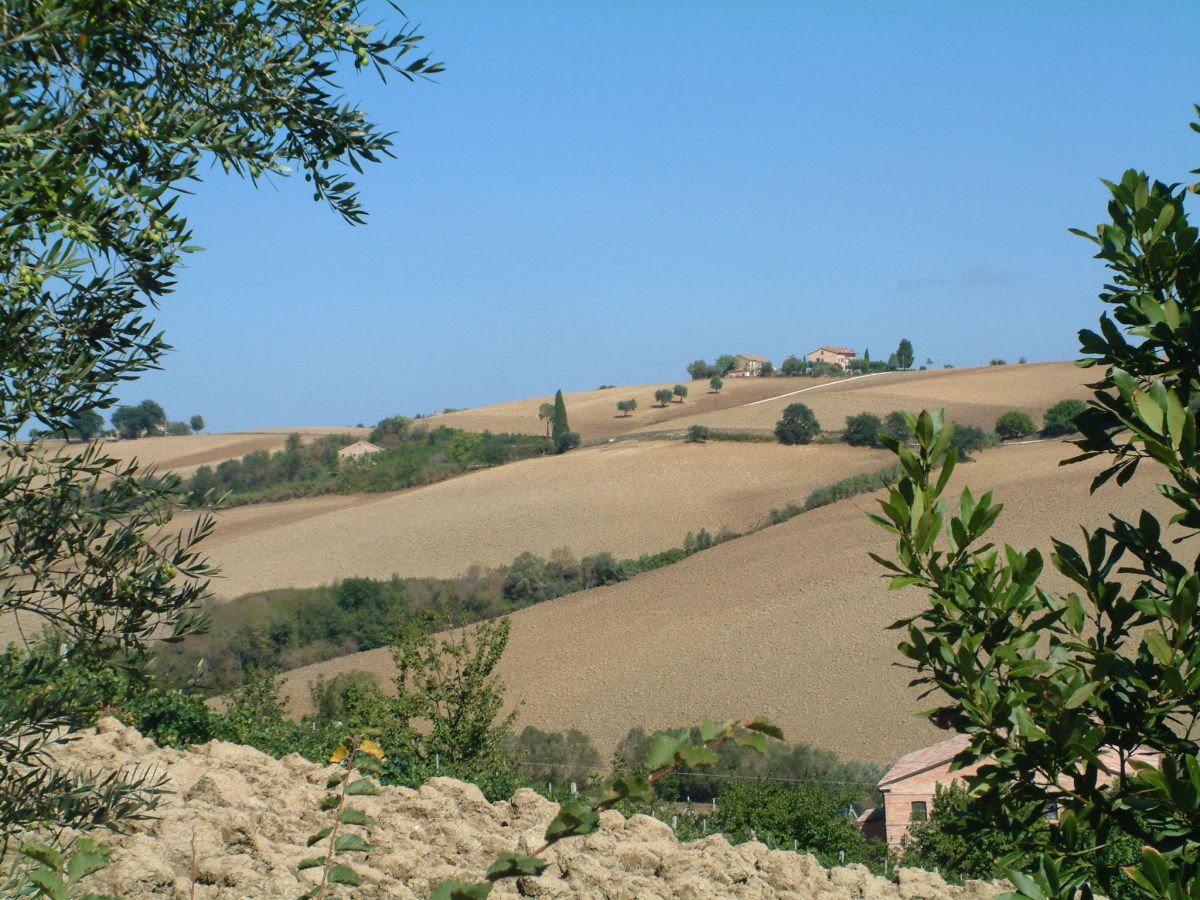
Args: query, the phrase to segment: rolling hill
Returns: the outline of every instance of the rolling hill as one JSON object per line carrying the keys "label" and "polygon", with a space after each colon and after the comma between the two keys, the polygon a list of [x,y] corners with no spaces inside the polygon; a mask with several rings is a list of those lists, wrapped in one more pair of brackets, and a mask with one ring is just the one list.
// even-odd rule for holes
{"label": "rolling hill", "polygon": [[[1062,399],[1086,399],[1091,396],[1084,384],[1097,379],[1093,371],[1080,369],[1070,362],[911,372],[887,372],[815,385],[803,378],[756,379],[775,385],[774,399],[763,399],[734,407],[677,418],[669,426],[680,431],[695,423],[718,429],[771,430],[788,404],[802,402],[810,407],[825,430],[841,430],[847,416],[867,411],[881,417],[894,410],[916,411],[945,407],[948,419],[992,430],[998,417],[1011,409],[1028,413],[1040,427],[1045,410]],[[638,431],[662,430],[648,423]]]}
{"label": "rolling hill", "polygon": [[[691,381],[685,377],[673,383],[608,388],[603,390],[564,394],[571,429],[580,432],[585,442],[607,439],[701,414],[729,409],[751,402],[773,397],[792,388],[793,379],[765,378],[727,378],[720,393],[710,393],[707,381]],[[468,430],[533,434],[545,433],[545,424],[537,418],[540,405],[554,400],[551,395],[502,404],[435,415],[422,420],[433,426],[441,425]],[[659,389],[671,389],[676,382],[688,386],[689,395],[683,403],[672,402],[665,407],[654,406],[654,392]],[[624,416],[617,411],[616,402],[630,398],[638,400],[638,409],[632,416]],[[837,382],[841,379],[804,380],[806,385],[819,382]]]}
{"label": "rolling hill", "polygon": [[[237,458],[261,450],[270,452],[282,450],[290,433],[299,433],[304,443],[326,434],[347,434],[364,438],[370,433],[369,429],[331,427],[288,429],[274,429],[258,431],[177,436],[147,437],[134,440],[104,440],[103,447],[108,456],[127,461],[137,460],[145,466],[152,465],[163,471],[173,471],[185,477],[189,476],[202,465],[214,466],[225,460]],[[48,441],[49,446],[83,447],[80,443],[66,444],[60,441]]]}
{"label": "rolling hill", "polygon": [[275,587],[309,587],[352,576],[385,578],[394,575],[455,577],[474,565],[493,566],[508,562],[526,549],[545,556],[564,546],[579,557],[607,549],[624,558],[681,546],[686,532],[707,528],[714,533],[724,525],[741,531],[762,520],[772,507],[803,503],[809,491],[849,474],[873,471],[891,463],[885,452],[834,445],[790,447],[774,444],[688,444],[678,441],[628,441],[478,471],[444,482],[397,493],[323,497],[241,507],[222,512],[207,551],[224,572],[214,584],[214,593],[227,598]]}
{"label": "rolling hill", "polygon": [[[702,718],[764,712],[782,724],[786,736],[863,760],[885,762],[938,738],[940,733],[914,715],[922,706],[897,663],[896,635],[885,628],[896,619],[919,609],[924,600],[918,592],[890,593],[866,551],[890,552],[889,536],[866,521],[872,498],[863,496],[803,514],[789,522],[722,545],[625,583],[572,595],[515,613],[510,645],[500,667],[511,706],[520,702],[518,722],[548,729],[581,728],[606,752],[635,724],[651,729],[698,723]],[[1057,441],[998,448],[959,468],[954,480],[980,491],[991,488],[1007,506],[995,534],[1001,540],[1048,549],[1050,535],[1075,539],[1079,523],[1099,525],[1111,509],[1131,514],[1143,506],[1167,515],[1170,507],[1142,475],[1125,489],[1107,487],[1094,497],[1086,490],[1097,465],[1057,466],[1072,449]],[[349,656],[288,673],[288,691],[297,709],[307,703],[307,683],[318,675],[360,669],[387,676],[393,671],[387,649]]]}

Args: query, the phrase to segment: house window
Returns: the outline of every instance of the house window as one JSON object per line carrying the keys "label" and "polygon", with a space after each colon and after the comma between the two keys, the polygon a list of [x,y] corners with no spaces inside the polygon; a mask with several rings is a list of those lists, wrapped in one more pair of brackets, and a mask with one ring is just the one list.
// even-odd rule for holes
{"label": "house window", "polygon": [[916,822],[921,821],[926,821],[928,818],[928,809],[926,801],[914,801],[911,805],[910,821]]}

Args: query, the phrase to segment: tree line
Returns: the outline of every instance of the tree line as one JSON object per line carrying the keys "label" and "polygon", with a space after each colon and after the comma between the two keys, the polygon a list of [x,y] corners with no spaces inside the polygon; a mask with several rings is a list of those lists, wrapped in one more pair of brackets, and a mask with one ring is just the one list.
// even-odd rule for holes
{"label": "tree line", "polygon": [[33,437],[60,437],[67,440],[89,441],[103,436],[131,439],[153,436],[182,436],[203,431],[206,426],[202,416],[193,414],[188,421],[170,421],[163,407],[155,401],[147,399],[136,405],[119,405],[111,415],[111,427],[106,427],[103,416],[93,408],[70,413],[56,430],[35,429],[30,432]]}

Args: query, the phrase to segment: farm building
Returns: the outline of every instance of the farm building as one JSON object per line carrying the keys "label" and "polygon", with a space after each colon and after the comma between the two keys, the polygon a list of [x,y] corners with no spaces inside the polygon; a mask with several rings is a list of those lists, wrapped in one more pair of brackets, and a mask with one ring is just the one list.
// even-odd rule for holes
{"label": "farm building", "polygon": [[806,355],[809,362],[822,362],[839,366],[844,369],[848,370],[853,362],[858,358],[855,350],[849,348],[833,346],[822,346]]}
{"label": "farm building", "polygon": [[762,367],[770,361],[765,356],[750,354],[740,354],[735,357],[735,368],[728,373],[728,377],[753,377],[761,375]]}
{"label": "farm building", "polygon": [[[858,823],[865,833],[884,834],[889,845],[898,847],[907,835],[912,824],[927,819],[932,810],[937,786],[947,787],[979,769],[986,760],[951,771],[952,760],[969,745],[969,736],[959,734],[949,739],[905,755],[892,766],[877,785],[883,797],[883,807],[865,811]],[[1115,751],[1109,750],[1100,756],[1102,770],[1097,778],[1101,785],[1110,785],[1121,766]],[[1134,761],[1157,764],[1159,754],[1147,751],[1134,753]]]}
{"label": "farm building", "polygon": [[359,440],[345,447],[341,448],[338,452],[339,461],[351,460],[381,452],[383,448],[368,441],[364,440]]}

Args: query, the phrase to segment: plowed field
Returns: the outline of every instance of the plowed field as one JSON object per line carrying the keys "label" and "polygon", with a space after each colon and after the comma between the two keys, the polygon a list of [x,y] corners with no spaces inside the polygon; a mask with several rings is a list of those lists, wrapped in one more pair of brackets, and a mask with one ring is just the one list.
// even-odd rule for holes
{"label": "plowed field", "polygon": [[[837,751],[851,758],[887,762],[908,751],[939,739],[942,734],[912,715],[923,707],[897,663],[896,634],[885,629],[895,619],[919,609],[924,600],[918,592],[889,593],[867,551],[890,553],[888,536],[865,520],[872,498],[863,496],[801,515],[793,520],[618,585],[572,595],[515,614],[511,642],[500,668],[511,702],[523,700],[519,722],[550,729],[578,727],[591,735],[605,753],[635,724],[651,729],[699,722],[706,714],[717,717],[763,712],[780,722],[787,737]],[[1124,490],[1109,486],[1093,497],[1086,490],[1096,464],[1057,468],[1070,447],[1048,442],[988,450],[976,463],[960,466],[955,480],[981,491],[991,488],[1007,506],[995,534],[1001,540],[1048,549],[1050,535],[1076,540],[1079,524],[1100,525],[1110,510],[1131,514],[1144,505],[1166,516],[1171,509],[1142,475]],[[363,668],[387,677],[392,666],[386,649],[346,657],[290,674],[293,703],[305,703],[307,681],[317,674]]]}
{"label": "plowed field", "polygon": [[[615,388],[564,395],[570,427],[580,433],[585,442],[608,438],[655,426],[661,427],[682,418],[726,409],[776,395],[789,389],[793,380],[773,378],[727,378],[720,393],[710,393],[707,381],[679,381],[688,387],[689,395],[683,403],[672,402],[665,407],[655,406],[654,394],[657,389],[671,389],[674,383]],[[468,430],[533,434],[545,434],[545,423],[537,418],[541,404],[554,401],[552,395],[445,414],[438,414],[423,421],[433,426],[440,425]],[[617,411],[616,402],[627,399],[637,399],[638,408],[633,415],[625,416]]]}
{"label": "plowed field", "polygon": [[688,444],[677,441],[639,441],[613,444],[482,470],[434,485],[392,494],[316,498],[236,508],[223,513],[207,549],[224,574],[214,585],[216,594],[228,598],[267,588],[318,585],[349,576],[389,577],[393,574],[452,577],[463,573],[472,565],[498,566],[528,549],[544,556],[562,546],[581,556],[608,549],[623,558],[680,546],[686,533],[703,527],[715,532],[724,525],[742,531],[765,517],[771,508],[803,503],[810,490],[850,474],[873,471],[891,463],[886,452],[832,445],[790,447],[774,444]]}
{"label": "plowed field", "polygon": [[[227,459],[238,458],[259,450],[273,451],[282,449],[290,433],[297,432],[305,442],[324,434],[343,433],[365,438],[370,432],[366,429],[327,427],[231,433],[152,437],[129,440],[109,440],[104,443],[105,452],[112,457],[124,460],[136,459],[145,465],[153,465],[163,471],[173,471],[187,477],[202,465],[214,465]],[[68,447],[82,447],[79,443]]]}

